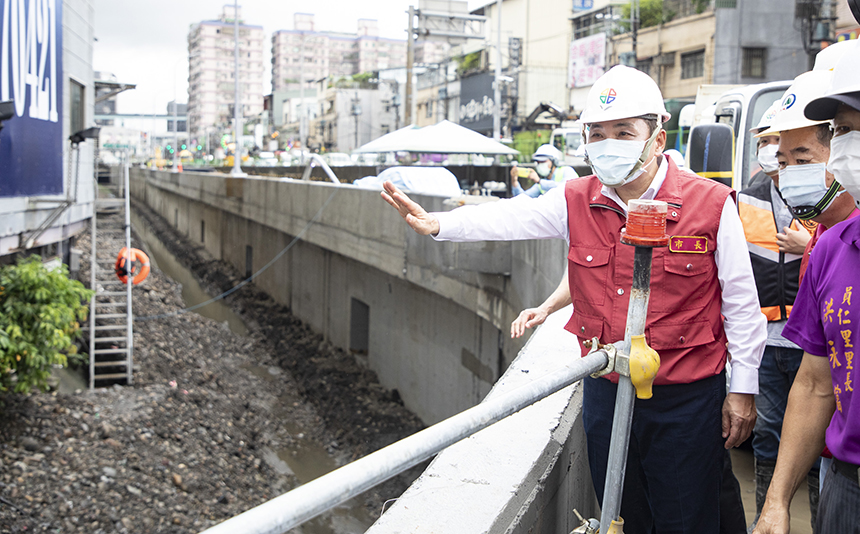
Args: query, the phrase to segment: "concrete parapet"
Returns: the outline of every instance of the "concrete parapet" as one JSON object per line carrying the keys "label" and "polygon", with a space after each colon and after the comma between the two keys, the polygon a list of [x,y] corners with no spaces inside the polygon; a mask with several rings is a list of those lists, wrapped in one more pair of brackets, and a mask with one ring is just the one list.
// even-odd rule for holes
{"label": "concrete parapet", "polygon": [[[382,385],[398,390],[406,405],[430,424],[479,403],[515,357],[523,341],[509,339],[509,325],[522,308],[538,305],[557,285],[565,268],[566,246],[561,240],[506,243],[440,243],[413,233],[375,191],[344,185],[279,178],[234,178],[218,173],[185,172],[179,173],[132,168],[131,193],[216,258],[232,263],[241,273],[253,273],[276,256],[296,235],[303,234],[293,250],[253,282],[334,344],[352,351],[378,374]],[[416,195],[416,199],[431,211],[443,211],[445,198]]]}
{"label": "concrete parapet", "polygon": [[[590,479],[581,417],[582,395],[581,383],[577,383],[509,417],[442,451],[419,478],[367,532],[368,534],[419,533],[524,533],[567,534],[579,524],[571,509],[576,508],[584,517],[598,517],[597,504]],[[526,383],[563,366],[570,359],[579,357],[577,338],[562,328],[572,312],[570,306],[550,316],[532,337],[509,368],[493,388],[487,398],[509,392]]]}

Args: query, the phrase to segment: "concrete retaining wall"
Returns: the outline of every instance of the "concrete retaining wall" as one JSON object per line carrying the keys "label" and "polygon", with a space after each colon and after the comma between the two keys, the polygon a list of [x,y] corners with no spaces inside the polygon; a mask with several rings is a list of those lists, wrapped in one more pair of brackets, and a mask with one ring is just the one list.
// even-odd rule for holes
{"label": "concrete retaining wall", "polygon": [[[430,425],[476,404],[487,396],[501,393],[564,364],[577,354],[576,337],[562,330],[571,310],[556,312],[526,345],[509,337],[509,325],[522,308],[537,305],[557,286],[565,266],[566,246],[562,241],[531,241],[511,243],[443,244],[414,234],[380,198],[378,192],[320,182],[259,178],[234,179],[217,173],[171,173],[132,168],[131,192],[214,257],[228,261],[242,272],[254,272],[278,255],[298,234],[302,239],[253,282],[338,346],[353,350],[378,374],[383,386],[398,389],[406,405]],[[409,532],[567,533],[576,526],[574,506],[586,517],[598,515],[587,465],[581,419],[581,390],[572,386],[442,452],[427,471],[371,530],[374,534]],[[433,212],[445,209],[445,198],[417,195],[416,200]]]}
{"label": "concrete retaining wall", "polygon": [[[598,509],[590,478],[581,416],[582,390],[579,382],[517,413],[442,451],[420,477],[366,533],[370,534],[441,533],[567,534],[579,525],[574,508],[585,517],[599,517]],[[526,383],[564,366],[576,351],[577,338],[562,329],[572,310],[568,307],[552,315],[534,335],[504,375],[493,388],[488,398],[507,393]]]}
{"label": "concrete retaining wall", "polygon": [[[131,170],[131,193],[144,201],[167,221],[215,257],[232,263],[240,272],[254,272],[267,263],[301,232],[305,233],[291,251],[255,280],[255,284],[339,347],[366,350],[367,361],[386,387],[398,389],[406,405],[428,423],[434,423],[481,401],[521,348],[523,342],[509,340],[509,325],[522,308],[537,305],[558,285],[565,262],[565,244],[560,241],[466,244],[440,243],[414,234],[374,191],[319,182],[258,178],[236,179],[213,173],[172,173],[135,168]],[[443,197],[417,197],[429,210],[443,210]],[[365,336],[367,347],[356,346]]]}

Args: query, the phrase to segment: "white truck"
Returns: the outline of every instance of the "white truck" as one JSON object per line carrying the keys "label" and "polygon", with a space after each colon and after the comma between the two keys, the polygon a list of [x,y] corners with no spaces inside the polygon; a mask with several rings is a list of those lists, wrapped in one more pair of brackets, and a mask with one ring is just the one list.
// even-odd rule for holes
{"label": "white truck", "polygon": [[[703,176],[716,179],[739,191],[747,187],[751,179],[759,170],[756,155],[756,140],[748,130],[756,126],[767,109],[780,97],[791,84],[791,80],[743,86],[702,86],[697,97],[686,157],[688,167]],[[727,125],[728,129],[710,126],[708,124]]]}

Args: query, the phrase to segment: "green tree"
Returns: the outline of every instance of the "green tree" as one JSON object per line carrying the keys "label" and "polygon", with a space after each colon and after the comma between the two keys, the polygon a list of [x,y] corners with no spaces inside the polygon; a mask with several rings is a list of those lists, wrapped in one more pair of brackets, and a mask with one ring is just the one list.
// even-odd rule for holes
{"label": "green tree", "polygon": [[[677,14],[675,11],[665,8],[663,0],[640,0],[639,5],[639,28],[651,27],[667,23],[674,19]],[[622,19],[619,25],[626,31],[630,31],[630,20],[632,7],[632,3],[628,3],[622,7]]]}
{"label": "green tree", "polygon": [[73,340],[80,335],[80,322],[86,319],[88,312],[87,302],[93,293],[79,282],[69,279],[65,265],[52,271],[45,268],[37,255],[0,268],[0,394],[12,391],[25,394],[35,388],[46,389],[52,364],[67,365],[67,357],[76,360],[83,360],[85,355],[78,354]]}

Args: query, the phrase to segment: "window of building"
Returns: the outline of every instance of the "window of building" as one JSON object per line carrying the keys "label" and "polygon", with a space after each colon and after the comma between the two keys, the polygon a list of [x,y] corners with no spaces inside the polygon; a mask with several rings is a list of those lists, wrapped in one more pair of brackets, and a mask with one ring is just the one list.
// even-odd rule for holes
{"label": "window of building", "polygon": [[647,59],[636,60],[636,69],[646,74],[651,75],[651,67],[653,63],[652,57]]}
{"label": "window of building", "polygon": [[84,129],[85,121],[85,86],[75,81],[70,79],[70,132],[75,133]]}
{"label": "window of building", "polygon": [[742,77],[765,78],[766,52],[766,48],[754,48],[744,47],[742,53]]}
{"label": "window of building", "polygon": [[705,51],[703,50],[683,54],[681,54],[681,79],[688,79],[702,77],[704,74],[704,63]]}

